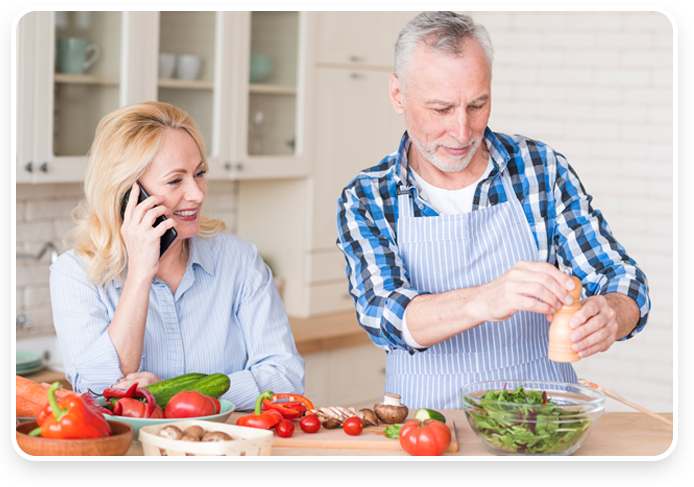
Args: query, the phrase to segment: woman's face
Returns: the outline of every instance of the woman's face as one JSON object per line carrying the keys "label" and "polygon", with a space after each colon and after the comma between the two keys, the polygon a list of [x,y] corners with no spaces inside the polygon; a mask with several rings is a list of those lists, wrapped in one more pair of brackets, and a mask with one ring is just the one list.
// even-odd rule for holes
{"label": "woman's face", "polygon": [[162,195],[166,198],[162,204],[167,208],[165,216],[175,220],[175,228],[178,234],[178,239],[184,239],[193,237],[198,233],[200,213],[206,194],[206,181],[204,175],[203,161],[199,150],[193,138],[183,129],[167,129],[164,133],[162,142],[149,167],[141,177],[140,182],[150,196]]}

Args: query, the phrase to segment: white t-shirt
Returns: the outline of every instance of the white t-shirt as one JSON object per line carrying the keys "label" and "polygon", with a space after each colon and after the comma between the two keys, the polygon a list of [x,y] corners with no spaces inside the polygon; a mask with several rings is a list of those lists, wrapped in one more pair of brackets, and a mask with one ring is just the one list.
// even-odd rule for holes
{"label": "white t-shirt", "polygon": [[[494,166],[490,155],[487,167],[479,179],[465,188],[457,190],[448,190],[439,188],[432,185],[427,182],[412,169],[412,173],[420,188],[419,196],[430,206],[441,215],[451,215],[468,213],[472,211],[474,195],[477,187],[480,181],[488,176]],[[415,348],[426,348],[417,343],[410,334],[406,323],[407,307],[403,316],[402,325],[403,338],[406,344]]]}

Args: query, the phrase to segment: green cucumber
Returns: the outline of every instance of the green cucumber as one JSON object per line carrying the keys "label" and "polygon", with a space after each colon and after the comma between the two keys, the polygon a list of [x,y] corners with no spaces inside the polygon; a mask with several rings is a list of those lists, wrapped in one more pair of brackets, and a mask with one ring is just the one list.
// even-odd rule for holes
{"label": "green cucumber", "polygon": [[148,390],[157,398],[157,396],[172,390],[181,390],[181,388],[194,383],[208,376],[207,374],[199,373],[189,373],[143,387]]}
{"label": "green cucumber", "polygon": [[185,391],[197,391],[204,395],[211,396],[217,398],[228,391],[230,387],[230,379],[227,375],[220,373],[214,373],[192,383],[162,393],[155,397],[157,403],[160,407],[164,408],[173,397],[180,392]]}
{"label": "green cucumber", "polygon": [[421,420],[430,419],[439,421],[445,424],[446,423],[446,419],[443,414],[442,414],[437,411],[431,409],[421,408],[415,414],[414,418]]}

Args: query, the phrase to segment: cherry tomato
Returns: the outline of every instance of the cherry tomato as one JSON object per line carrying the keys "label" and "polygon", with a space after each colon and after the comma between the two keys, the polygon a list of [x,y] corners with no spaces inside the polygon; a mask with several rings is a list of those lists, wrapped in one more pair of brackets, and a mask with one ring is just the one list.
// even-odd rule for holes
{"label": "cherry tomato", "polygon": [[363,424],[361,419],[355,416],[349,418],[343,422],[343,429],[348,435],[355,436],[359,435],[363,429]]}
{"label": "cherry tomato", "polygon": [[284,419],[278,423],[275,428],[277,433],[279,437],[284,438],[288,438],[292,436],[295,428],[293,423],[288,420]]}
{"label": "cherry tomato", "polygon": [[406,422],[400,429],[399,438],[400,443],[404,450],[411,455],[418,456],[440,456],[446,451],[451,442],[451,434],[449,428],[443,423],[439,421],[428,419],[421,421],[417,419],[413,419]]}
{"label": "cherry tomato", "polygon": [[310,414],[301,419],[299,424],[303,432],[308,433],[315,433],[319,431],[321,427],[321,423],[319,418],[315,414]]}

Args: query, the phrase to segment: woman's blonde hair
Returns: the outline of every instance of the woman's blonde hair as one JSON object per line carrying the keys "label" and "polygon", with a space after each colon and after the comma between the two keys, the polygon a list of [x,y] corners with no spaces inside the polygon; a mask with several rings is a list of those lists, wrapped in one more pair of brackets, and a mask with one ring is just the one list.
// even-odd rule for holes
{"label": "woman's blonde hair", "polygon": [[[78,225],[66,234],[65,245],[88,262],[88,279],[96,285],[103,287],[118,276],[123,278],[128,259],[125,244],[120,231],[123,221],[120,214],[121,203],[124,195],[147,169],[158,150],[166,130],[173,129],[183,129],[193,138],[200,152],[204,166],[204,171],[208,170],[204,140],[197,126],[188,113],[169,104],[157,102],[144,102],[123,107],[108,114],[99,123],[93,143],[89,152],[89,160],[84,187],[85,197],[72,212],[72,219]],[[227,227],[222,221],[210,219],[201,214],[198,236],[210,238]]]}

